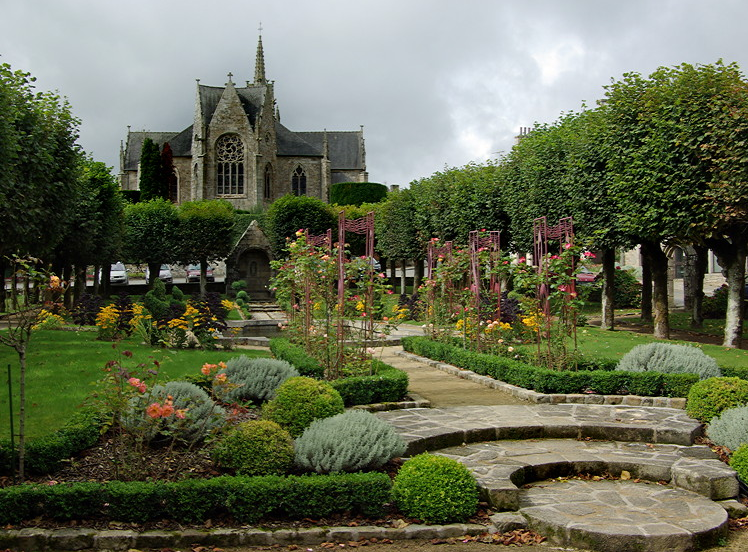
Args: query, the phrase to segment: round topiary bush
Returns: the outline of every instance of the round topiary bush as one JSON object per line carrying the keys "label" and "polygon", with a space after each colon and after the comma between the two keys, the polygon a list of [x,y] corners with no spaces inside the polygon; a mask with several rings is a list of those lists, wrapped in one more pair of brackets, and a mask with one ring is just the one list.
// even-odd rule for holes
{"label": "round topiary bush", "polygon": [[274,398],[263,405],[262,412],[264,418],[274,421],[289,431],[293,437],[297,437],[315,420],[332,416],[344,412],[344,404],[341,396],[330,384],[307,377],[300,376],[290,378],[280,385]]}
{"label": "round topiary bush", "polygon": [[734,451],[730,459],[729,464],[737,473],[740,478],[743,482],[748,482],[748,444],[743,444]]}
{"label": "round topiary bush", "polygon": [[735,377],[718,377],[704,380],[696,383],[691,387],[687,399],[686,410],[687,414],[703,423],[707,423],[727,409],[748,404],[748,381]]}
{"label": "round topiary bush", "polygon": [[707,436],[717,445],[726,447],[734,451],[744,444],[748,443],[748,405],[726,409],[710,421],[706,431]]}
{"label": "round topiary bush", "polygon": [[[265,401],[274,397],[278,387],[289,378],[299,376],[298,371],[286,361],[266,358],[257,358],[251,359],[243,355],[230,359],[226,364],[226,368],[218,372],[226,374],[228,380],[232,385],[230,389],[223,393],[221,399],[226,402],[251,401]],[[214,380],[214,389],[219,385],[218,380]]]}
{"label": "round topiary bush", "polygon": [[148,441],[160,436],[191,442],[202,440],[213,430],[223,427],[226,421],[226,411],[215,403],[205,391],[193,383],[182,381],[172,381],[162,385],[155,385],[150,393],[138,396],[131,400],[128,411],[123,415],[122,424],[128,430],[142,433]]}
{"label": "round topiary bush", "polygon": [[245,475],[281,475],[286,473],[293,463],[294,453],[293,441],[289,433],[274,422],[265,420],[253,420],[238,424],[217,441],[213,449],[212,454],[213,459],[225,468],[235,469],[237,473]]}
{"label": "round topiary bush", "polygon": [[465,466],[453,459],[426,453],[413,457],[402,466],[394,480],[393,497],[399,509],[407,516],[417,518],[430,523],[440,523],[463,522],[476,512],[478,504],[478,489],[474,478]]}
{"label": "round topiary bush", "polygon": [[703,380],[708,378],[721,376],[721,372],[715,360],[696,347],[666,343],[651,343],[636,346],[623,356],[616,367],[617,370],[636,372],[648,371],[666,373],[695,373]]}
{"label": "round topiary bush", "polygon": [[406,444],[391,425],[371,413],[361,410],[352,410],[327,418],[315,420],[295,442],[295,462],[298,467],[320,473],[349,472],[379,468],[392,458],[400,456],[405,452]]}

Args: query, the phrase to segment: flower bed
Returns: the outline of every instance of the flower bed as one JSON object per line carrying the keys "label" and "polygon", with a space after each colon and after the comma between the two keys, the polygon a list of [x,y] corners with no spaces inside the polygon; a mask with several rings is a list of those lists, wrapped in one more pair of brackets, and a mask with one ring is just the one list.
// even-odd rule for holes
{"label": "flower bed", "polygon": [[534,390],[543,393],[568,393],[629,394],[645,396],[686,397],[692,385],[700,379],[694,374],[664,374],[656,372],[629,372],[610,370],[592,370],[562,371],[552,370],[509,358],[473,352],[460,347],[422,337],[406,337],[401,340],[404,350],[422,356],[448,363],[516,386]]}

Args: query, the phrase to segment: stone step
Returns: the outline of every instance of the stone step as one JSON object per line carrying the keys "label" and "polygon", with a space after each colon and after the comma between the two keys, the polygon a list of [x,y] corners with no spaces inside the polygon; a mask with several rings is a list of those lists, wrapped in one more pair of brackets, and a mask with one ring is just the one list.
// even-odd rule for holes
{"label": "stone step", "polygon": [[700,495],[672,487],[629,481],[604,481],[566,480],[539,483],[521,491],[519,514],[525,518],[529,528],[547,537],[551,543],[604,552],[686,552],[717,544],[727,534],[727,512],[719,505]]}

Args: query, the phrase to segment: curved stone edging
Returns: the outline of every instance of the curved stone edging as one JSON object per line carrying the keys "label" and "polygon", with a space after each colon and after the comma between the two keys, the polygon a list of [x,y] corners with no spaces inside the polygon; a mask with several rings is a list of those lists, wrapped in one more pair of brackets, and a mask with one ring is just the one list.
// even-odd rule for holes
{"label": "curved stone edging", "polygon": [[476,406],[398,410],[375,414],[392,424],[408,445],[406,454],[411,455],[482,441],[493,441],[505,439],[537,439],[546,438],[597,439],[618,441],[691,445],[703,430],[702,425],[679,409],[642,407],[619,405],[541,404],[527,405]]}
{"label": "curved stone edging", "polygon": [[455,366],[423,357],[404,351],[398,351],[396,354],[417,362],[422,362],[447,373],[488,387],[502,391],[518,398],[538,404],[560,404],[564,403],[581,404],[594,404],[661,407],[670,408],[685,409],[686,399],[677,397],[649,397],[633,395],[566,394],[550,394],[542,393],[509,384],[490,377],[478,374],[470,370],[459,368]]}
{"label": "curved stone edging", "polygon": [[585,473],[600,475],[607,472],[617,477],[625,470],[632,479],[669,483],[673,486],[695,493],[711,500],[725,500],[737,497],[739,489],[735,471],[720,461],[708,447],[702,445],[686,446],[670,444],[651,444],[609,441],[580,441],[568,439],[548,439],[540,441],[507,441],[479,443],[440,450],[436,454],[452,458],[464,464],[474,475],[481,491],[482,498],[498,510],[518,510],[522,485],[536,481]]}
{"label": "curved stone edging", "polygon": [[394,528],[371,526],[264,530],[256,528],[168,531],[101,530],[68,528],[62,529],[40,529],[0,530],[0,548],[31,551],[46,550],[117,550],[188,547],[194,545],[223,547],[319,544],[325,542],[346,542],[364,539],[427,539],[457,537],[465,535],[478,535],[489,532],[496,532],[496,527],[472,524],[418,525],[413,524],[402,528]]}

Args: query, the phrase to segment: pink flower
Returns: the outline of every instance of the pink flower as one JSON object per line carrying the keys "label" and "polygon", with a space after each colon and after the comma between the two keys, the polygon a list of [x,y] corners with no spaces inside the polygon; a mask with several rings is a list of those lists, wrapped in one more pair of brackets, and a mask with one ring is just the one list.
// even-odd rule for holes
{"label": "pink flower", "polygon": [[227,381],[227,377],[225,373],[220,373],[215,376],[215,380],[219,382],[220,383],[224,383]]}
{"label": "pink flower", "polygon": [[561,258],[557,255],[552,255],[551,258],[553,260]]}
{"label": "pink flower", "polygon": [[520,257],[518,260],[519,263],[525,263],[526,261],[526,257]]}
{"label": "pink flower", "polygon": [[582,254],[587,258],[596,258],[596,256],[594,253],[587,251],[586,251]]}
{"label": "pink flower", "polygon": [[185,419],[185,414],[187,410],[188,409],[179,409],[175,411],[175,417],[179,419]]}
{"label": "pink flower", "polygon": [[161,417],[166,418],[174,414],[175,410],[172,404],[166,403],[161,409]]}
{"label": "pink flower", "polygon": [[145,393],[147,389],[147,388],[146,384],[142,383],[136,387],[138,389],[140,393]]}
{"label": "pink flower", "polygon": [[566,249],[567,250],[572,248],[573,246],[573,244],[569,242],[568,242],[564,244],[564,249]]}
{"label": "pink flower", "polygon": [[128,383],[132,386],[134,387],[138,387],[141,383],[141,382],[138,378],[132,377],[128,379]]}

